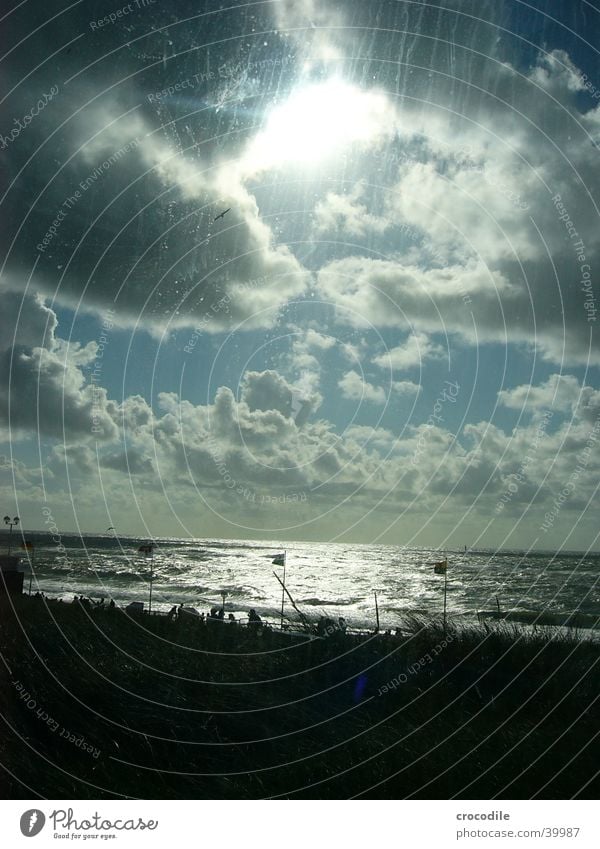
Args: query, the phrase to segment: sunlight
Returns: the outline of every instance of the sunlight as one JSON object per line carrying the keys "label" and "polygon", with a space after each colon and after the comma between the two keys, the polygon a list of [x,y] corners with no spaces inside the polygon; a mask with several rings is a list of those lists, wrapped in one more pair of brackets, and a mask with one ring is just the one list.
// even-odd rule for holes
{"label": "sunlight", "polygon": [[314,84],[300,88],[292,92],[287,100],[273,109],[267,118],[266,125],[251,142],[244,158],[244,162],[250,172],[254,173],[289,163],[295,163],[307,166],[317,163],[339,151],[341,147],[356,143],[367,144],[386,131],[386,121],[393,122],[390,105],[382,93],[364,90],[335,78],[324,83]]}

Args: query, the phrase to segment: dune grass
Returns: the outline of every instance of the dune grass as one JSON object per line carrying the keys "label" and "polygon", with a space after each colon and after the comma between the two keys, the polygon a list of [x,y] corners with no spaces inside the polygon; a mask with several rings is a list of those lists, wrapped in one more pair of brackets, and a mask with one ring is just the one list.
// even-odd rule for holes
{"label": "dune grass", "polygon": [[0,753],[5,798],[21,798],[32,793],[51,798],[349,798],[595,798],[597,794],[599,642],[544,628],[535,633],[507,624],[442,628],[439,622],[416,617],[406,621],[402,636],[333,634],[323,640],[220,623],[170,622],[164,617],[128,618],[121,610],[84,610],[80,606],[24,597],[0,609],[2,735]]}

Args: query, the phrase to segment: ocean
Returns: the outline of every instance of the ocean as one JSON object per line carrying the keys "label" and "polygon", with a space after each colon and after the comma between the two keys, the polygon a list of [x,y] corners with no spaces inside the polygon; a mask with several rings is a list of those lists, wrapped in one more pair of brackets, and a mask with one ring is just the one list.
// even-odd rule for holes
{"label": "ocean", "polygon": [[[262,616],[279,621],[282,590],[272,572],[282,576],[283,568],[271,564],[274,556],[286,550],[286,584],[298,607],[313,621],[324,615],[345,618],[350,627],[373,628],[376,622],[374,595],[377,591],[381,628],[394,628],[409,614],[440,616],[443,608],[444,576],[434,574],[433,564],[444,555],[439,551],[386,545],[161,538],[156,539],[152,561],[153,583],[153,609],[165,611],[181,603],[204,611],[221,604],[221,592],[226,592],[226,612],[244,617],[252,607]],[[448,617],[457,621],[474,621],[478,610],[504,609],[522,612],[545,610],[558,613],[580,612],[600,617],[600,554],[476,550],[464,552],[448,551],[447,592]],[[34,544],[32,590],[71,601],[76,594],[121,605],[134,601],[148,601],[152,560],[139,552],[140,538],[63,534],[58,545],[49,534],[35,533],[26,535]],[[299,619],[286,598],[285,612],[293,622]],[[25,592],[29,589],[29,576],[25,577]]]}

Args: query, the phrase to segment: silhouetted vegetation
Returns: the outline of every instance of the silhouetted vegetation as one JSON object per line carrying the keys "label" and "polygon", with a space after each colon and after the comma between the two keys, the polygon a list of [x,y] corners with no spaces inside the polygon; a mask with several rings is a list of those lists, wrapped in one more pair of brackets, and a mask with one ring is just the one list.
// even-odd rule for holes
{"label": "silhouetted vegetation", "polygon": [[162,616],[130,618],[123,612],[24,597],[2,605],[0,622],[3,732],[0,745],[6,798],[22,798],[33,793],[52,798],[254,798],[265,797],[346,798],[358,795],[375,798],[545,798],[596,797],[599,643],[547,630],[533,634],[508,625],[449,628],[446,638],[438,622],[413,619],[401,635],[345,635],[336,631],[322,640],[222,622],[202,623],[189,616],[173,622]]}

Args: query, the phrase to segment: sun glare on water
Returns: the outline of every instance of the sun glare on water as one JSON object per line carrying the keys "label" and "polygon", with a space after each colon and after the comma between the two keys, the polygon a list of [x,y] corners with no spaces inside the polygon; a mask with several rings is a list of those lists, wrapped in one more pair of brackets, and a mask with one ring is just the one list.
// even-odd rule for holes
{"label": "sun glare on water", "polygon": [[367,143],[385,131],[387,102],[382,94],[372,91],[365,91],[336,78],[323,83],[308,85],[293,91],[286,101],[276,106],[269,114],[264,127],[253,140],[248,149],[246,161],[252,171],[261,171],[287,163],[306,165],[315,164],[339,151],[343,146],[355,143]]}

